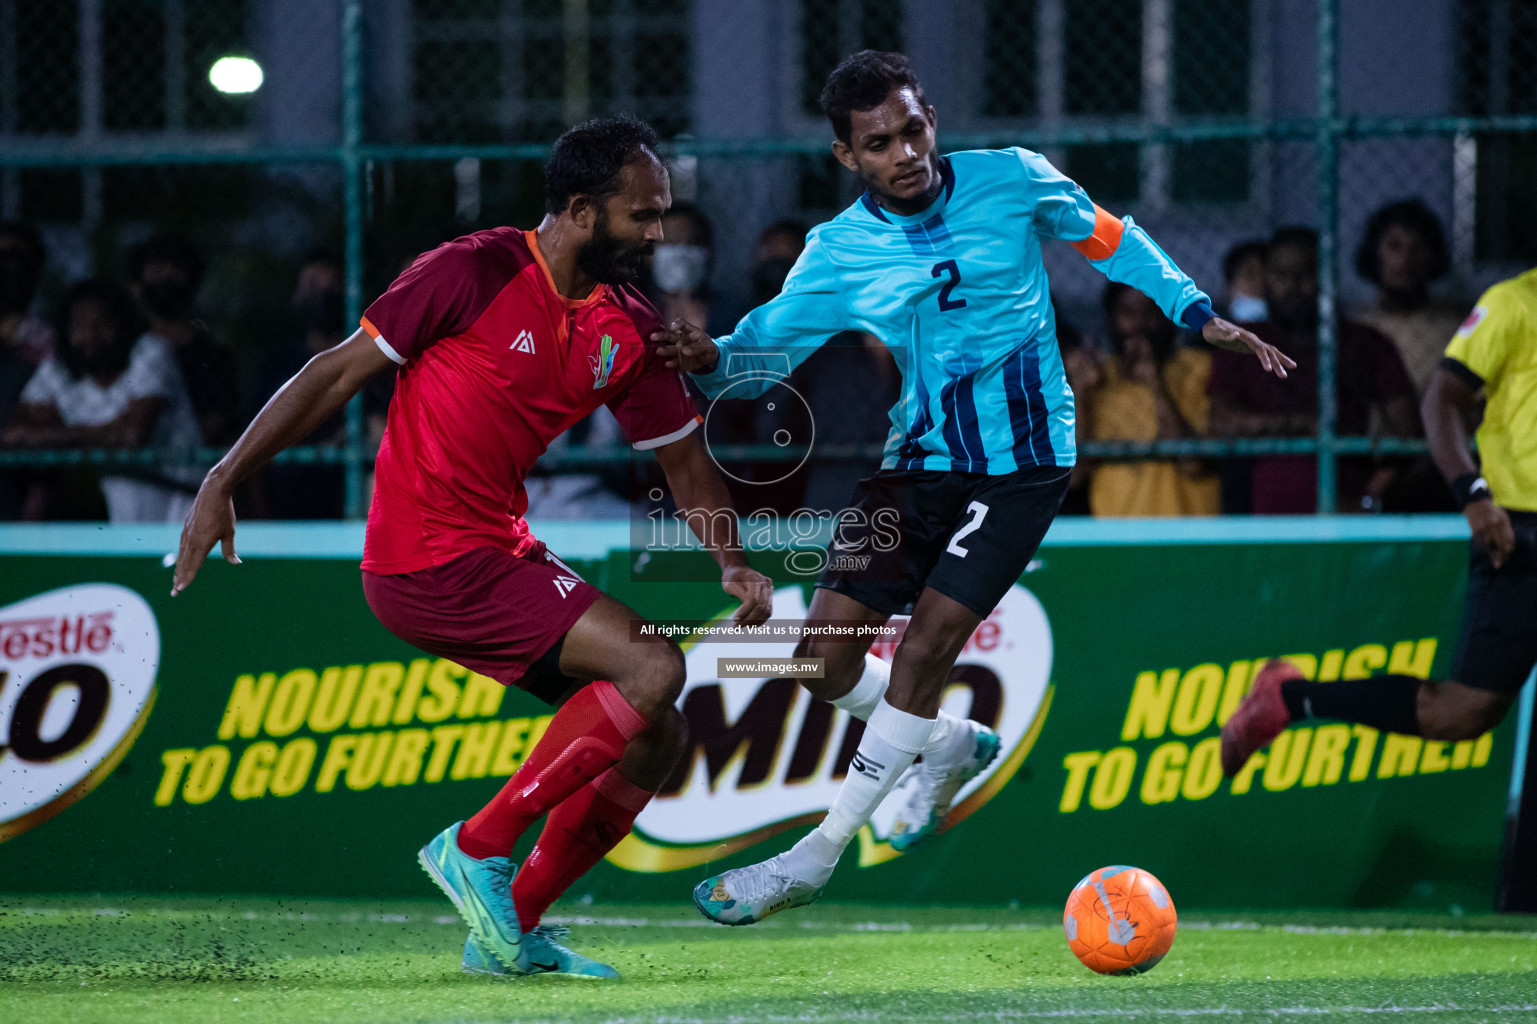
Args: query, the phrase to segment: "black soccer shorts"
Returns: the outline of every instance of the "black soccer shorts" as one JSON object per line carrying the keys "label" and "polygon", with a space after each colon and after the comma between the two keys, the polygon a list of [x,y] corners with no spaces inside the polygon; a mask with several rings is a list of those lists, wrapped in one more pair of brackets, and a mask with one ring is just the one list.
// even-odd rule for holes
{"label": "black soccer shorts", "polygon": [[1537,664],[1537,512],[1508,511],[1517,543],[1503,567],[1495,569],[1486,552],[1475,543],[1472,547],[1466,603],[1453,676],[1457,682],[1481,689],[1506,692],[1518,691]]}
{"label": "black soccer shorts", "polygon": [[844,594],[883,614],[908,614],[925,587],[932,588],[986,618],[1024,572],[1064,500],[1071,468],[1034,467],[999,476],[943,471],[882,470],[857,484],[849,509],[842,514],[827,552],[828,560],[817,585]]}

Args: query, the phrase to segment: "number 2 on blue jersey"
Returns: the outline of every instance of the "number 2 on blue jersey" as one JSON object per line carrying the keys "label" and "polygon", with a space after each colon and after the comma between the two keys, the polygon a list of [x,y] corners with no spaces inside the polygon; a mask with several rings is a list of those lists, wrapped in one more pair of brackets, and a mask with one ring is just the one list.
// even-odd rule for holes
{"label": "number 2 on blue jersey", "polygon": [[937,278],[943,274],[948,277],[948,281],[941,288],[938,294],[938,303],[940,311],[950,311],[967,306],[966,299],[951,299],[951,293],[955,287],[961,283],[961,276],[957,263],[953,258],[936,264],[932,269],[931,276]]}

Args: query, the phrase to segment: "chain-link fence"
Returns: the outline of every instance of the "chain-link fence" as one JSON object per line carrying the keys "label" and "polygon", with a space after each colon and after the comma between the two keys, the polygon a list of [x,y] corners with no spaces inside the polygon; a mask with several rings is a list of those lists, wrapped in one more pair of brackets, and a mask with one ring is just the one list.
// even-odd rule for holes
{"label": "chain-link fence", "polygon": [[[136,247],[166,231],[188,240],[207,269],[191,311],[237,366],[234,419],[243,422],[315,345],[341,331],[412,256],[450,237],[497,223],[533,225],[541,214],[540,167],[548,143],[567,125],[596,114],[631,110],[658,126],[672,160],[674,198],[696,205],[713,224],[707,315],[718,332],[762,297],[776,228],[825,220],[857,197],[857,182],[832,159],[816,98],[830,68],[864,46],[909,52],[937,109],[944,148],[1021,145],[1043,152],[1109,210],[1133,216],[1228,311],[1253,285],[1234,249],[1293,224],[1316,229],[1319,242],[1318,425],[1304,435],[1225,438],[1213,426],[1175,439],[1084,435],[1094,458],[1318,456],[1317,508],[1332,512],[1342,501],[1338,457],[1424,450],[1413,431],[1375,409],[1363,420],[1339,375],[1354,366],[1332,313],[1342,311],[1395,336],[1416,389],[1423,387],[1424,353],[1488,285],[1537,261],[1537,0],[791,0],[0,0],[0,219],[36,226],[48,253],[39,287],[4,289],[6,340],[19,352],[18,323],[31,313],[33,340],[72,282],[94,276],[144,288]],[[303,508],[258,495],[254,512],[360,515],[382,400],[358,400],[342,423],[283,458],[315,466],[303,487],[336,495]],[[0,446],[0,479],[10,479],[10,515],[56,513],[25,508],[28,480],[110,465],[136,472],[177,461],[206,465],[229,439],[228,430],[146,452],[105,445]],[[1374,211],[1412,198],[1441,231],[1408,328],[1370,241],[1385,244]],[[1058,314],[1108,366],[1120,341],[1102,277],[1070,248],[1046,249]],[[881,426],[811,456],[868,471]],[[0,405],[14,408],[30,367],[0,372]],[[625,457],[600,446],[553,460],[580,469]],[[330,274],[345,300],[330,319],[310,295]],[[744,431],[742,459],[783,458],[760,432]],[[1242,508],[1246,462],[1235,461],[1229,507]]]}

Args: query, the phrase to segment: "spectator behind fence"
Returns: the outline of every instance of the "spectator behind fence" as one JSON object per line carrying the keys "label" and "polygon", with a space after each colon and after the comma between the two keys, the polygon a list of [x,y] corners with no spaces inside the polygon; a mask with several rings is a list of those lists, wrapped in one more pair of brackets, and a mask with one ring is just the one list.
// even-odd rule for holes
{"label": "spectator behind fence", "polygon": [[[8,347],[0,346],[0,428],[10,422],[19,404],[21,394],[30,376],[36,370]],[[27,490],[29,474],[26,470],[0,468],[0,522],[22,518],[24,496]]]}
{"label": "spectator behind fence", "polygon": [[1095,393],[1103,376],[1102,363],[1099,353],[1076,327],[1063,318],[1053,301],[1053,312],[1056,323],[1056,332],[1066,380],[1074,395],[1075,413],[1075,442],[1079,455],[1071,472],[1068,489],[1058,515],[1090,515],[1089,487],[1095,468],[1095,461],[1083,455],[1084,444],[1091,439],[1090,425],[1093,415]]}
{"label": "spectator behind fence", "polygon": [[1450,266],[1450,251],[1441,222],[1423,201],[1414,197],[1389,204],[1372,213],[1355,256],[1356,273],[1377,288],[1373,302],[1354,313],[1356,319],[1393,340],[1419,395],[1423,395],[1446,347],[1460,325],[1465,311],[1463,305],[1451,306],[1432,301],[1429,284],[1445,275]]}
{"label": "spectator behind fence", "polygon": [[[709,402],[689,379],[689,387],[701,409],[707,410],[706,435],[712,444],[774,444],[777,431],[789,431],[788,436],[804,438],[817,412],[812,408],[822,395],[805,395],[808,405],[792,402],[769,411],[766,401]],[[837,475],[847,470],[847,465],[829,467],[826,475],[817,464],[770,488],[762,483],[781,478],[790,467],[782,462],[730,463],[727,484],[739,509],[771,508],[784,515],[798,509],[807,490],[826,493],[814,478]],[[749,272],[747,305],[732,322],[778,295],[804,246],[808,229],[803,222],[782,218],[762,230],[755,241]],[[792,376],[791,386],[803,390],[811,386],[805,365]],[[850,344],[863,346],[862,340],[850,336],[829,344],[829,348]]]}
{"label": "spectator behind fence", "polygon": [[163,340],[172,350],[194,408],[204,445],[222,446],[233,441],[241,425],[238,419],[240,404],[235,361],[231,350],[214,339],[206,324],[195,316],[195,302],[205,269],[200,255],[185,239],[171,233],[157,233],[130,251],[129,271],[133,292],[147,314],[148,334]]}
{"label": "spectator behind fence", "polygon": [[[193,447],[200,443],[197,421],[171,350],[161,338],[147,333],[134,340],[137,323],[132,300],[117,284],[91,279],[73,285],[65,295],[58,324],[55,355],[45,360],[23,389],[20,404],[0,439],[6,447],[86,448]],[[166,466],[113,469],[101,474],[100,489],[111,522],[183,521],[202,473],[181,463]],[[29,495],[30,518],[47,518],[48,495]]]}
{"label": "spectator behind fence", "polygon": [[[1091,437],[1097,441],[1145,441],[1198,437],[1205,434],[1208,416],[1207,383],[1211,373],[1210,351],[1180,346],[1178,331],[1151,299],[1128,285],[1111,281],[1104,290],[1103,302],[1113,355],[1103,365],[1103,376],[1092,398]],[[1094,516],[1214,515],[1220,512],[1220,484],[1204,460],[1187,458],[1172,460],[1107,461],[1096,468],[1090,487],[1090,505]]]}
{"label": "spectator behind fence", "polygon": [[[664,325],[682,319],[711,331],[712,316],[718,316],[708,280],[713,260],[713,226],[706,213],[690,202],[678,202],[662,218],[663,239],[652,255],[643,291],[658,311]],[[543,500],[530,485],[530,500],[548,508],[559,508],[568,503],[563,494],[565,488],[579,487],[598,509],[604,499],[596,477],[588,476],[576,484],[557,484],[546,479],[538,490],[547,494]],[[607,422],[598,414],[589,426],[585,444],[602,445],[614,436],[613,424]],[[739,424],[716,420],[710,436],[717,441],[739,442]],[[631,487],[646,490],[659,479],[650,465],[637,468]],[[698,405],[703,397],[690,382],[690,391]],[[541,514],[531,506],[530,514],[536,518]]]}
{"label": "spectator behind fence", "polygon": [[750,273],[751,308],[756,308],[777,296],[783,288],[784,283],[805,245],[808,229],[805,223],[798,220],[786,218],[773,222],[761,232],[756,243]]}
{"label": "spectator behind fence", "polygon": [[0,345],[34,368],[53,352],[54,330],[44,319],[34,314],[33,305],[46,261],[47,252],[40,235],[32,225],[16,221],[0,222]]}
{"label": "spectator behind fence", "polygon": [[[271,396],[300,370],[310,358],[340,343],[346,335],[344,270],[340,258],[326,250],[314,249],[304,255],[290,304],[295,328],[277,346],[261,355],[248,390],[251,395]],[[285,519],[339,518],[345,514],[345,470],[340,464],[274,464],[250,480],[252,513],[257,517]],[[302,443],[311,445],[339,447],[345,443],[345,414],[340,414],[323,423]],[[370,414],[375,413],[372,381],[363,391]],[[260,406],[247,409],[246,420],[254,417]]]}
{"label": "spectator behind fence", "polygon": [[[900,396],[900,373],[892,353],[872,334],[850,331],[835,336],[792,374],[789,384],[806,402],[726,402],[714,406],[712,415],[734,412],[733,406],[757,413],[749,439],[759,443],[785,446],[809,443],[825,454],[827,446],[878,446],[886,442],[890,428],[888,411]],[[803,508],[821,512],[841,512],[855,483],[875,470],[877,461],[857,456],[809,462],[802,477],[792,477],[745,497],[751,508],[773,508],[784,514]],[[777,297],[804,247],[808,230],[803,222],[784,218],[763,229],[755,244],[749,283],[752,309]],[[777,480],[792,468],[785,462],[764,462],[751,469],[754,480]],[[862,381],[862,387],[849,388],[850,380]]]}
{"label": "spectator behind fence", "polygon": [[681,319],[707,329],[712,310],[709,276],[713,257],[713,229],[710,219],[696,206],[682,201],[674,205],[662,218],[663,240],[656,248],[651,260],[651,296],[665,324]]}
{"label": "spectator behind fence", "polygon": [[1249,240],[1233,246],[1224,256],[1222,266],[1225,285],[1224,308],[1226,317],[1235,322],[1249,323],[1264,321],[1267,316],[1264,294],[1265,268],[1265,242],[1261,240]]}
{"label": "spectator behind fence", "polygon": [[[796,369],[789,382],[807,402],[804,409],[796,410],[799,403],[788,401],[792,416],[783,417],[763,403],[758,441],[769,444],[814,443],[813,451],[826,452],[826,446],[878,446],[887,442],[891,427],[889,412],[901,396],[901,374],[890,351],[872,334],[850,331],[837,335]],[[860,479],[875,473],[879,459],[859,457],[809,463],[799,504],[814,511],[837,513],[847,507],[848,496]],[[760,470],[760,479],[773,480],[791,468],[786,463],[766,463]],[[794,413],[798,410],[803,418],[809,408],[810,424],[798,425]],[[787,485],[779,489],[792,505],[796,501]]]}
{"label": "spectator behind fence", "polygon": [[[1233,246],[1223,257],[1224,287],[1223,306],[1229,319],[1246,324],[1266,320],[1267,314],[1264,297],[1265,259],[1265,240],[1246,240]],[[1241,458],[1223,458],[1218,461],[1218,470],[1221,483],[1223,513],[1247,513],[1251,511],[1250,490],[1251,462]]]}
{"label": "spectator behind fence", "polygon": [[[0,223],[0,427],[8,422],[18,402],[22,389],[38,365],[53,351],[54,331],[44,319],[33,314],[33,304],[46,260],[46,250],[38,231],[29,224],[14,221]],[[28,471],[0,469],[0,521],[20,518],[29,475]]]}
{"label": "spectator behind fence", "polygon": [[[1298,365],[1285,380],[1251,372],[1246,360],[1222,350],[1214,351],[1208,391],[1211,401],[1210,431],[1214,437],[1304,437],[1316,434],[1318,423],[1318,268],[1317,233],[1306,227],[1285,227],[1274,233],[1266,250],[1266,297],[1269,319],[1251,328],[1261,338],[1293,356]],[[1367,434],[1375,409],[1393,436],[1412,437],[1419,433],[1412,383],[1392,342],[1368,326],[1342,319],[1337,325],[1337,435]],[[1252,511],[1257,514],[1306,514],[1317,509],[1317,465],[1314,456],[1277,455],[1255,458],[1251,472]],[[1377,503],[1397,472],[1390,467],[1375,467],[1370,458],[1348,457],[1338,461],[1337,490],[1339,511],[1362,510],[1364,498]]]}
{"label": "spectator behind fence", "polygon": [[[1449,270],[1450,253],[1443,226],[1434,213],[1420,199],[1406,199],[1384,206],[1372,214],[1354,258],[1357,274],[1377,287],[1375,300],[1356,314],[1357,318],[1393,340],[1420,397],[1424,396],[1448,343],[1461,324],[1463,307],[1433,301],[1429,285]],[[1384,510],[1392,512],[1456,512],[1458,507],[1428,453],[1412,460],[1383,497]]]}

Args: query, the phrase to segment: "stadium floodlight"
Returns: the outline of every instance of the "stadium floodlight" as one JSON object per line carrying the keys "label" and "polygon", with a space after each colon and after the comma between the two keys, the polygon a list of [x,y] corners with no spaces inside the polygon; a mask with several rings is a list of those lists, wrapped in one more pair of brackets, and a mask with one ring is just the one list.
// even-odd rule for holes
{"label": "stadium floodlight", "polygon": [[254,92],[263,84],[264,76],[261,67],[256,61],[248,57],[232,56],[225,56],[214,62],[209,71],[209,80],[215,89],[224,94],[246,94]]}

